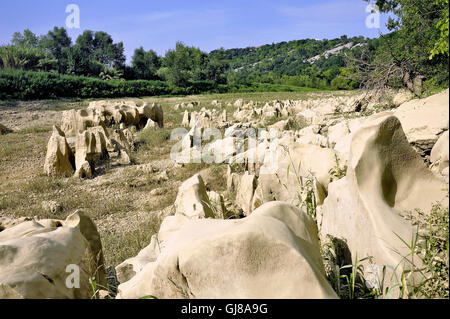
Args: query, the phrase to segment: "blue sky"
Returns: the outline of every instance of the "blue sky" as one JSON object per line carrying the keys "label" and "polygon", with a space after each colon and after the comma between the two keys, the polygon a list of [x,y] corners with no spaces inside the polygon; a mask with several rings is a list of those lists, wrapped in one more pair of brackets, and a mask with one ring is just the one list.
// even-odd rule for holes
{"label": "blue sky", "polygon": [[[72,0],[68,1],[58,0],[16,0],[0,2],[0,44],[7,44],[15,31],[22,31],[28,28],[37,34],[44,34],[55,26],[64,26],[68,15],[65,11],[67,4],[77,4],[80,9],[80,29],[70,29],[69,34],[73,40],[84,30],[105,31],[112,35],[116,42],[123,41],[128,59],[132,55],[135,48],[142,46],[146,49],[152,49],[162,55],[179,40],[208,52],[221,47],[230,48],[253,46],[305,38],[329,39],[339,37],[345,34],[349,36],[362,35],[368,37],[377,37],[380,30],[367,28],[365,22],[368,15],[366,11],[367,3],[362,0],[279,0],[274,1],[258,0],[211,0],[207,1],[195,0],[168,0],[164,1],[146,0]],[[381,31],[386,32],[385,25],[386,17],[381,16]]]}

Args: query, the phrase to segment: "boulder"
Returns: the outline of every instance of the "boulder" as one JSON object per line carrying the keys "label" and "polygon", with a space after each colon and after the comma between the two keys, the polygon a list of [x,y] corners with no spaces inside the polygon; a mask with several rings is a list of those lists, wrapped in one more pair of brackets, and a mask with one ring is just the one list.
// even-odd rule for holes
{"label": "boulder", "polygon": [[95,109],[85,109],[81,110],[74,110],[64,111],[62,114],[62,120],[61,129],[65,134],[67,136],[75,136],[90,127],[100,126],[104,126],[101,116]]}
{"label": "boulder", "polygon": [[321,204],[327,193],[327,189],[331,179],[330,170],[336,166],[335,156],[337,155],[336,151],[327,148],[323,148],[313,145],[303,144],[295,142],[295,143],[284,145],[280,145],[276,153],[277,157],[274,163],[276,170],[276,174],[260,174],[258,181],[258,188],[260,188],[260,199],[263,203],[274,200],[285,201],[290,203],[299,204],[299,197],[308,180],[313,181],[317,204]]}
{"label": "boulder", "polygon": [[71,176],[74,171],[75,158],[68,144],[64,133],[58,126],[54,126],[52,135],[48,143],[47,150],[47,154],[45,160],[44,166],[44,170],[47,175],[54,176]]}
{"label": "boulder", "polygon": [[41,204],[42,209],[46,212],[49,213],[53,214],[57,214],[63,211],[63,206],[59,203],[55,201],[43,201]]}
{"label": "boulder", "polygon": [[236,198],[236,204],[241,207],[245,215],[248,216],[252,211],[252,207],[253,197],[255,190],[257,186],[257,181],[256,176],[246,173],[240,177],[237,189]]}
{"label": "boulder", "polygon": [[338,298],[327,280],[321,257],[316,225],[313,219],[303,212],[286,203],[272,202],[261,207],[246,218],[239,220],[219,220],[205,219],[184,221],[171,235],[155,262],[149,262],[132,279],[118,287],[118,298],[131,299],[151,295],[161,299],[209,299],[213,298],[224,299],[272,299],[276,298],[303,299]]}
{"label": "boulder", "polygon": [[[399,213],[420,209],[425,212],[429,212],[431,205],[445,199],[444,184],[433,175],[410,145],[402,129],[402,125],[397,118],[391,116],[379,118],[354,133],[351,144],[351,150],[347,173],[346,177],[330,184],[328,188],[328,195],[321,209],[321,215],[318,219],[321,237],[325,238],[329,235],[346,241],[353,256],[360,259],[370,256],[381,271],[384,265],[388,266],[388,273],[402,262],[402,256],[408,256],[408,249],[398,236],[407,242],[411,240],[414,230],[410,222],[401,217]],[[397,269],[401,273],[401,266]]]}
{"label": "boulder", "polygon": [[129,165],[131,162],[130,156],[129,155],[127,151],[128,150],[122,149],[120,151],[119,149],[118,163],[122,165]]}
{"label": "boulder", "polygon": [[430,161],[433,165],[438,167],[439,174],[440,173],[442,173],[444,169],[448,168],[449,166],[449,132],[447,129],[447,131],[443,133],[434,146],[431,152],[430,159]]}
{"label": "boulder", "polygon": [[394,106],[398,107],[399,106],[411,100],[415,97],[414,93],[408,90],[400,90],[393,98],[392,102]]}
{"label": "boulder", "polygon": [[82,133],[77,135],[75,146],[76,151],[75,156],[75,166],[77,171],[76,174],[77,176],[91,178],[95,168],[96,142],[95,135],[87,130]]}
{"label": "boulder", "polygon": [[189,127],[190,123],[190,115],[188,111],[186,110],[185,110],[182,122],[182,126],[187,127]]}
{"label": "boulder", "polygon": [[227,169],[227,192],[230,194],[236,193],[239,185],[240,179],[240,175],[232,171],[230,164]]}
{"label": "boulder", "polygon": [[280,121],[274,124],[269,126],[269,129],[277,129],[281,131],[288,130],[295,128],[296,124],[295,121],[290,118],[289,119]]}
{"label": "boulder", "polygon": [[394,111],[392,115],[396,116],[402,124],[403,130],[409,141],[422,155],[428,155],[441,134],[445,131],[449,129],[449,91],[448,89],[443,92],[424,99],[418,99],[407,102]]}
{"label": "boulder", "polygon": [[243,99],[239,99],[235,101],[234,106],[237,107],[242,107],[244,104],[245,103]]}
{"label": "boulder", "polygon": [[152,236],[150,244],[142,250],[141,250],[137,256],[126,260],[115,268],[117,277],[117,280],[121,283],[127,282],[132,278],[146,266],[149,263],[155,262],[160,253],[160,248],[158,239],[156,235]]}
{"label": "boulder", "polygon": [[129,133],[125,134],[125,130],[113,130],[111,134],[110,139],[112,144],[116,150],[121,150],[125,149],[126,150],[130,150],[134,149],[134,143],[132,138],[132,134],[130,137]]}
{"label": "boulder", "polygon": [[87,178],[88,179],[92,179],[94,175],[94,171],[92,166],[91,165],[88,161],[84,161],[84,162],[80,164],[75,173],[74,177],[77,177],[81,179]]}
{"label": "boulder", "polygon": [[177,197],[175,203],[175,208],[176,214],[187,216],[189,218],[214,218],[213,212],[211,208],[211,204],[207,194],[205,186],[202,178],[199,173],[184,182],[179,188]]}
{"label": "boulder", "polygon": [[216,192],[212,191],[211,191],[207,193],[209,199],[211,203],[211,207],[213,211],[215,218],[222,219],[226,216],[226,210],[223,196]]}
{"label": "boulder", "polygon": [[88,111],[92,111],[106,124],[110,126],[114,124],[120,124],[126,126],[135,125],[139,125],[141,121],[145,121],[147,117],[145,115],[141,115],[137,106],[135,102],[131,101],[95,101],[90,103],[87,109]]}
{"label": "boulder", "polygon": [[318,134],[310,134],[308,135],[301,136],[295,140],[299,143],[303,144],[307,144],[314,145],[324,148],[328,148],[329,146],[329,141],[325,136]]}
{"label": "boulder", "polygon": [[110,141],[107,136],[107,134],[103,126],[98,126],[96,127],[92,127],[87,129],[88,132],[93,134],[93,135],[95,139],[95,154],[100,158],[104,158],[108,156],[108,149],[113,149],[113,147]]}
{"label": "boulder", "polygon": [[343,121],[335,125],[328,127],[328,139],[329,143],[332,148],[340,141],[346,137],[350,132],[347,121]]}
{"label": "boulder", "polygon": [[[102,247],[99,234],[92,220],[83,213],[79,211],[69,216],[65,221],[52,220],[34,221],[27,221],[0,232],[0,294],[0,299],[18,298],[31,299],[91,299],[94,293],[89,282],[90,278],[95,277],[98,286],[107,287],[103,259]],[[79,271],[79,286],[76,286],[77,282],[74,271],[72,267],[77,267]],[[76,285],[68,287],[67,283]]]}
{"label": "boulder", "polygon": [[164,127],[164,115],[162,107],[157,103],[152,103],[151,107],[147,104],[145,104],[141,107],[138,107],[138,111],[139,113],[145,120],[150,119],[155,122],[158,123],[159,127],[162,128]]}
{"label": "boulder", "polygon": [[155,129],[159,128],[159,127],[158,123],[150,119],[148,119],[146,124],[144,128],[144,130],[151,129]]}

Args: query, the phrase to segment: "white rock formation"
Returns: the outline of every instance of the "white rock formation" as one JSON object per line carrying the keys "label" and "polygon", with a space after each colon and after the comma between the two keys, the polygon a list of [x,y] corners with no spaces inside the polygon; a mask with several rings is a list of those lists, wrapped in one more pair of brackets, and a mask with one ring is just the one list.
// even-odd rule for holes
{"label": "white rock formation", "polygon": [[183,183],[179,188],[178,194],[175,203],[176,214],[183,215],[189,218],[214,218],[213,212],[211,208],[211,204],[207,194],[205,186],[202,178],[199,173],[192,177]]}
{"label": "white rock formation", "polygon": [[48,143],[47,150],[47,154],[45,160],[44,167],[44,171],[47,175],[54,176],[71,176],[74,171],[75,158],[67,142],[64,132],[58,127],[54,125],[52,135]]}
{"label": "white rock formation", "polygon": [[379,265],[380,272],[384,264],[394,268],[400,264],[402,256],[408,256],[408,249],[397,236],[409,242],[413,235],[413,226],[398,213],[420,209],[427,213],[433,203],[445,200],[444,184],[433,175],[410,145],[397,118],[392,117],[381,117],[364,126],[353,135],[351,146],[349,165],[346,177],[330,184],[328,188],[328,195],[321,209],[322,214],[318,219],[321,238],[331,235],[335,237],[345,239],[353,256],[361,259],[370,256],[374,258],[374,262]]}
{"label": "white rock formation", "polygon": [[312,299],[337,297],[326,278],[321,256],[316,226],[314,220],[304,213],[287,203],[273,202],[261,207],[243,220],[188,220],[178,225],[178,229],[173,230],[164,247],[155,262],[149,262],[130,280],[119,286],[119,298],[139,298],[150,295],[161,299],[170,298],[187,298],[191,299],[214,298],[228,299],[293,298],[305,298]]}
{"label": "white rock formation", "polygon": [[[20,298],[31,299],[59,299],[63,298],[78,299],[90,299],[94,293],[88,279],[96,276],[97,285],[107,286],[103,264],[103,257],[100,237],[92,220],[81,212],[76,212],[63,221],[54,220],[28,221],[24,222],[0,232],[0,294],[0,299]],[[70,285],[78,283],[73,269],[79,269],[79,287]]]}

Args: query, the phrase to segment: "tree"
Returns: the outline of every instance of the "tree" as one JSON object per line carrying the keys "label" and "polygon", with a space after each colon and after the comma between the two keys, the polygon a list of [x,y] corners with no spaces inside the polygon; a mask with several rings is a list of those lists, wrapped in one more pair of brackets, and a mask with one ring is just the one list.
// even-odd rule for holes
{"label": "tree", "polygon": [[42,37],[36,36],[33,32],[28,29],[26,29],[23,33],[15,32],[11,41],[11,44],[0,48],[0,54],[2,62],[1,64],[3,69],[18,69],[38,71],[52,71],[57,70],[57,59],[49,52],[44,49],[41,45],[42,41]]}
{"label": "tree", "polygon": [[105,32],[101,31],[100,32],[96,32],[92,40],[92,46],[94,59],[99,62],[105,65],[109,68],[123,69],[126,59],[124,55],[124,49],[123,42],[121,42],[114,44],[111,36]]}
{"label": "tree", "polygon": [[155,51],[151,50],[147,52],[141,47],[138,49],[136,49],[132,58],[132,62],[131,62],[136,78],[139,79],[153,80],[158,79],[157,73],[161,66],[162,65],[161,60],[158,56]]}
{"label": "tree", "polygon": [[110,35],[104,32],[95,32],[88,30],[86,30],[78,37],[75,44],[68,52],[68,72],[79,75],[92,76],[99,76],[100,72],[104,72],[104,67],[111,68],[115,68],[117,71],[122,72],[124,68],[125,60],[123,43],[121,42],[114,44]]}
{"label": "tree", "polygon": [[436,26],[440,33],[440,37],[436,43],[432,51],[431,52],[430,59],[433,59],[436,55],[441,54],[449,56],[449,12],[448,8],[449,4],[449,0],[437,0],[437,4],[438,3],[442,5],[447,6],[447,10],[442,11],[441,17]]}
{"label": "tree", "polygon": [[12,44],[16,46],[28,47],[32,47],[34,48],[38,47],[40,41],[39,37],[34,34],[31,30],[27,29],[25,30],[24,30],[23,34],[19,32],[15,32],[11,41]]}
{"label": "tree", "polygon": [[103,80],[111,81],[112,80],[122,80],[123,74],[122,72],[114,68],[108,68],[105,66],[103,71],[101,72],[100,73],[99,77]]}
{"label": "tree", "polygon": [[0,55],[1,65],[3,69],[9,70],[13,70],[17,69],[26,70],[39,71],[41,70],[46,71],[50,71],[54,69],[56,61],[43,51],[38,48],[14,45],[8,45],[0,47]]}
{"label": "tree", "polygon": [[54,27],[54,29],[49,31],[47,35],[43,37],[40,42],[40,46],[50,52],[53,58],[57,60],[57,71],[60,73],[66,73],[68,68],[68,59],[69,53],[72,43],[71,37],[70,39],[65,28]]}
{"label": "tree", "polygon": [[[365,58],[357,57],[353,61],[359,70],[360,75],[364,80],[366,86],[382,88],[387,86],[392,82],[402,82],[417,94],[421,95],[422,79],[430,79],[441,84],[448,83],[448,57],[443,54],[432,55],[430,60],[430,54],[440,40],[441,32],[436,27],[440,22],[448,9],[448,0],[376,0],[374,3],[379,7],[381,12],[390,12],[395,15],[389,19],[387,26],[391,34],[381,36],[378,49],[371,58],[367,54]],[[369,0],[365,2],[373,2]]]}
{"label": "tree", "polygon": [[206,78],[204,71],[208,60],[208,56],[198,48],[186,46],[181,42],[177,42],[175,50],[168,50],[163,60],[163,68],[157,73],[167,80],[171,84],[177,86],[184,87],[188,86],[189,82],[194,81],[205,80]]}
{"label": "tree", "polygon": [[213,56],[209,56],[209,60],[206,66],[205,72],[205,76],[207,80],[212,81],[218,84],[227,84],[227,73],[230,69],[230,65],[226,58],[225,51],[222,47],[221,49],[217,50]]}

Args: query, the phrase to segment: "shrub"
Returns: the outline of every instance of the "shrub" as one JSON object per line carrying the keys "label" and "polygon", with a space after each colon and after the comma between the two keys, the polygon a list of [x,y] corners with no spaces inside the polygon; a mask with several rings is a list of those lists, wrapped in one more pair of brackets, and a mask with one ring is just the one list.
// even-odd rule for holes
{"label": "shrub", "polygon": [[0,99],[20,99],[24,100],[35,99],[62,98],[109,98],[131,96],[149,96],[174,94],[166,83],[159,81],[147,81],[141,80],[137,81],[103,80],[94,78],[74,76],[45,72],[30,72],[29,71],[0,71]]}

